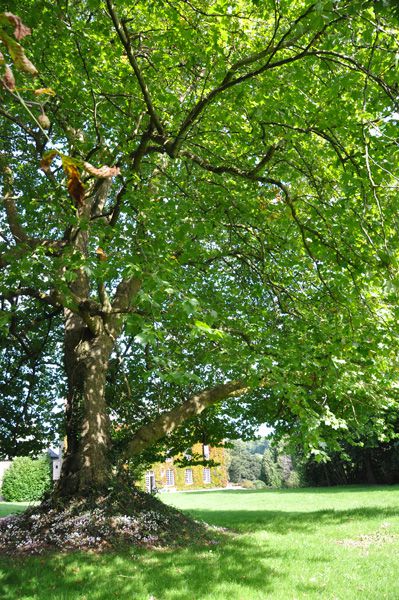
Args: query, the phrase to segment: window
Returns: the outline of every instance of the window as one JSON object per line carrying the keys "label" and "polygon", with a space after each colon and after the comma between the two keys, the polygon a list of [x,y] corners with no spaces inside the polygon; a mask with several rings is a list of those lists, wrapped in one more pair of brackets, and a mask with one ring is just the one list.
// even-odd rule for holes
{"label": "window", "polygon": [[211,483],[211,473],[210,468],[204,468],[203,473],[203,482],[206,483]]}
{"label": "window", "polygon": [[185,484],[189,485],[192,484],[193,484],[193,473],[192,469],[186,469],[185,472]]}
{"label": "window", "polygon": [[174,471],[171,469],[167,469],[166,474],[166,485],[169,486],[174,486],[175,480],[174,475]]}
{"label": "window", "polygon": [[154,471],[147,471],[145,475],[145,483],[146,491],[150,493],[155,489],[156,485],[155,480],[155,476]]}
{"label": "window", "polygon": [[203,453],[204,459],[209,459],[210,455],[210,452],[209,445],[203,445]]}

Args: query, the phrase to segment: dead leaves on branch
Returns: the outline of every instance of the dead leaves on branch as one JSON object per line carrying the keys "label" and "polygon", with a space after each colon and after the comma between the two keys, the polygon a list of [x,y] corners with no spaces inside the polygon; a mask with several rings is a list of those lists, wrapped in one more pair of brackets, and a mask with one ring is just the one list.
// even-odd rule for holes
{"label": "dead leaves on branch", "polygon": [[44,154],[40,164],[41,169],[46,172],[49,171],[52,162],[56,156],[60,157],[63,169],[67,177],[67,188],[70,195],[74,201],[76,207],[82,206],[85,194],[85,187],[80,177],[79,167],[97,178],[108,178],[116,176],[120,174],[120,167],[115,167],[104,166],[97,168],[87,162],[83,162],[72,158],[61,153],[56,150],[51,150]]}
{"label": "dead leaves on branch", "polygon": [[0,14],[0,25],[3,23],[8,21],[11,24],[15,26],[14,32],[13,33],[15,38],[19,41],[26,36],[31,34],[31,29],[22,23],[21,18],[9,12],[4,13]]}
{"label": "dead leaves on branch", "polygon": [[67,188],[70,195],[74,201],[75,206],[79,207],[83,205],[83,202],[85,194],[85,188],[83,182],[81,181],[79,172],[75,162],[69,157],[62,155],[61,157],[63,169],[67,176]]}
{"label": "dead leaves on branch", "polygon": [[2,80],[4,87],[11,91],[14,91],[16,86],[15,83],[15,79],[12,71],[8,65],[5,68],[5,72],[3,77]]}
{"label": "dead leaves on branch", "polygon": [[[55,150],[51,150],[43,156],[40,166],[45,172],[49,171],[52,162],[57,155],[61,160],[63,169],[67,177],[67,189],[76,207],[82,207],[85,195],[85,188],[80,175],[80,168],[98,178],[111,178],[121,173],[118,167],[112,167],[104,166],[97,168],[87,162],[79,161]],[[16,69],[33,76],[37,75],[38,71],[25,54],[24,49],[18,42],[31,33],[30,28],[23,24],[21,18],[9,12],[0,13],[0,41],[6,48],[13,62]],[[7,90],[13,93],[16,89],[15,77],[3,54],[0,51],[0,68],[3,72],[0,81]],[[42,114],[38,117],[37,122],[43,130],[49,129],[50,121],[42,108]],[[56,93],[50,88],[37,88],[33,93],[37,96],[45,95],[52,96]],[[14,28],[13,33],[14,39],[7,31],[10,25]]]}
{"label": "dead leaves on branch", "polygon": [[108,258],[107,255],[101,247],[99,247],[96,249],[96,253],[98,260],[102,262],[107,261]]}
{"label": "dead leaves on branch", "polygon": [[[0,40],[6,47],[16,69],[34,76],[38,73],[37,69],[25,54],[24,49],[18,42],[31,33],[30,28],[23,24],[21,18],[9,12],[0,13]],[[15,91],[15,79],[10,67],[5,62],[5,58],[0,51],[0,65],[5,65],[1,81],[4,87],[10,91]],[[14,28],[13,35],[15,39],[9,35],[6,29],[11,24]]]}

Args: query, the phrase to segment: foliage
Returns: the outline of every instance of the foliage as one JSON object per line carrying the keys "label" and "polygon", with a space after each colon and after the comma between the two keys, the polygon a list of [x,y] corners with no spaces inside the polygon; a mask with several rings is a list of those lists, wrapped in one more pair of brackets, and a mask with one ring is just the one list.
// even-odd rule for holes
{"label": "foliage", "polygon": [[[0,242],[1,302],[0,324],[8,341],[16,335],[28,338],[27,310],[36,318],[41,309],[52,333],[40,359],[61,353],[62,333],[73,334],[72,321],[82,329],[76,345],[66,344],[67,360],[86,347],[85,360],[95,360],[95,345],[107,341],[108,354],[101,364],[106,376],[107,410],[118,430],[113,433],[113,452],[125,456],[172,447],[175,452],[197,441],[250,436],[261,422],[276,424],[277,432],[294,434],[319,459],[352,428],[372,421],[380,434],[386,429],[385,416],[397,399],[398,322],[397,167],[397,27],[389,10],[376,10],[376,2],[355,0],[304,2],[241,0],[233,6],[220,0],[199,3],[180,1],[82,3],[15,0],[13,10],[32,31],[31,36],[13,16],[1,16],[3,86],[0,91],[2,127],[0,143],[3,201],[0,224],[5,233]],[[68,398],[75,398],[75,370],[70,367]],[[61,364],[52,371],[51,380],[64,378]],[[86,403],[77,403],[73,430]],[[207,412],[197,396],[207,390]],[[24,388],[19,386],[12,401],[19,404]],[[49,391],[42,396],[47,404],[53,394]]]}
{"label": "foliage", "polygon": [[265,489],[267,487],[265,482],[261,480],[255,480],[253,483],[254,488],[257,489]]}
{"label": "foliage", "polygon": [[281,442],[272,441],[270,447],[265,450],[262,461],[262,478],[268,487],[274,488],[287,487],[296,487],[300,486],[302,482],[301,477],[301,467],[298,468],[295,459],[290,455],[286,453],[290,450],[286,447],[286,441],[279,441]]}
{"label": "foliage", "polygon": [[1,493],[5,500],[11,502],[16,502],[36,501],[42,499],[43,495],[50,489],[52,481],[50,462],[46,455],[40,458],[35,460],[28,457],[17,457],[6,471],[2,482]]}
{"label": "foliage", "polygon": [[239,485],[245,489],[253,489],[255,488],[255,484],[253,480],[242,479],[239,483],[241,484]]}
{"label": "foliage", "polygon": [[267,449],[263,455],[262,466],[262,478],[265,482],[268,487],[274,488],[278,488],[282,487],[282,477],[276,461],[274,456],[274,452],[270,449]]}
{"label": "foliage", "polygon": [[316,462],[311,458],[302,461],[303,478],[308,485],[324,486],[350,484],[393,484],[399,482],[399,445],[397,439],[387,442],[379,442],[370,438],[360,437],[355,444],[342,441],[341,450],[329,454],[328,461],[322,464]]}
{"label": "foliage", "polygon": [[36,456],[45,450],[58,438],[63,414],[63,406],[57,406],[53,399],[61,398],[65,391],[64,378],[60,372],[61,360],[59,353],[59,340],[54,336],[53,326],[59,327],[59,316],[44,309],[34,302],[30,301],[21,306],[21,302],[15,301],[12,308],[13,315],[18,314],[18,319],[12,317],[7,337],[0,329],[0,363],[2,367],[0,371],[0,459],[31,455]]}
{"label": "foliage", "polygon": [[228,469],[229,475],[229,480],[234,483],[239,483],[243,484],[244,480],[254,481],[260,479],[261,469],[261,457],[250,452],[246,443],[240,440],[236,440],[229,451],[229,465]]}

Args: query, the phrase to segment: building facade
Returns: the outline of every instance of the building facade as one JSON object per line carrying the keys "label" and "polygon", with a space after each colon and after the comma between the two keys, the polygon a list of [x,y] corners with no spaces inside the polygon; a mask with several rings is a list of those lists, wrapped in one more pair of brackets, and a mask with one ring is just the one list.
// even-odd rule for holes
{"label": "building facade", "polygon": [[140,484],[146,491],[151,492],[155,489],[161,492],[172,491],[185,491],[197,489],[218,488],[223,488],[227,486],[228,482],[228,475],[224,448],[215,448],[205,445],[197,444],[192,447],[191,451],[186,451],[186,458],[190,460],[190,455],[195,456],[202,454],[205,460],[213,461],[219,465],[215,466],[191,465],[180,466],[176,460],[180,457],[168,458],[163,462],[154,464],[145,474]]}

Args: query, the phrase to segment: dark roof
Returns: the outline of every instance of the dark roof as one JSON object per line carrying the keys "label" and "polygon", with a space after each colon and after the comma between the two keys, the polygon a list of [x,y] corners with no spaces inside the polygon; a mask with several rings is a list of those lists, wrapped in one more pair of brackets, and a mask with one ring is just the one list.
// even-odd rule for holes
{"label": "dark roof", "polygon": [[47,451],[48,455],[51,459],[57,459],[59,458],[59,454],[53,450],[49,448]]}

